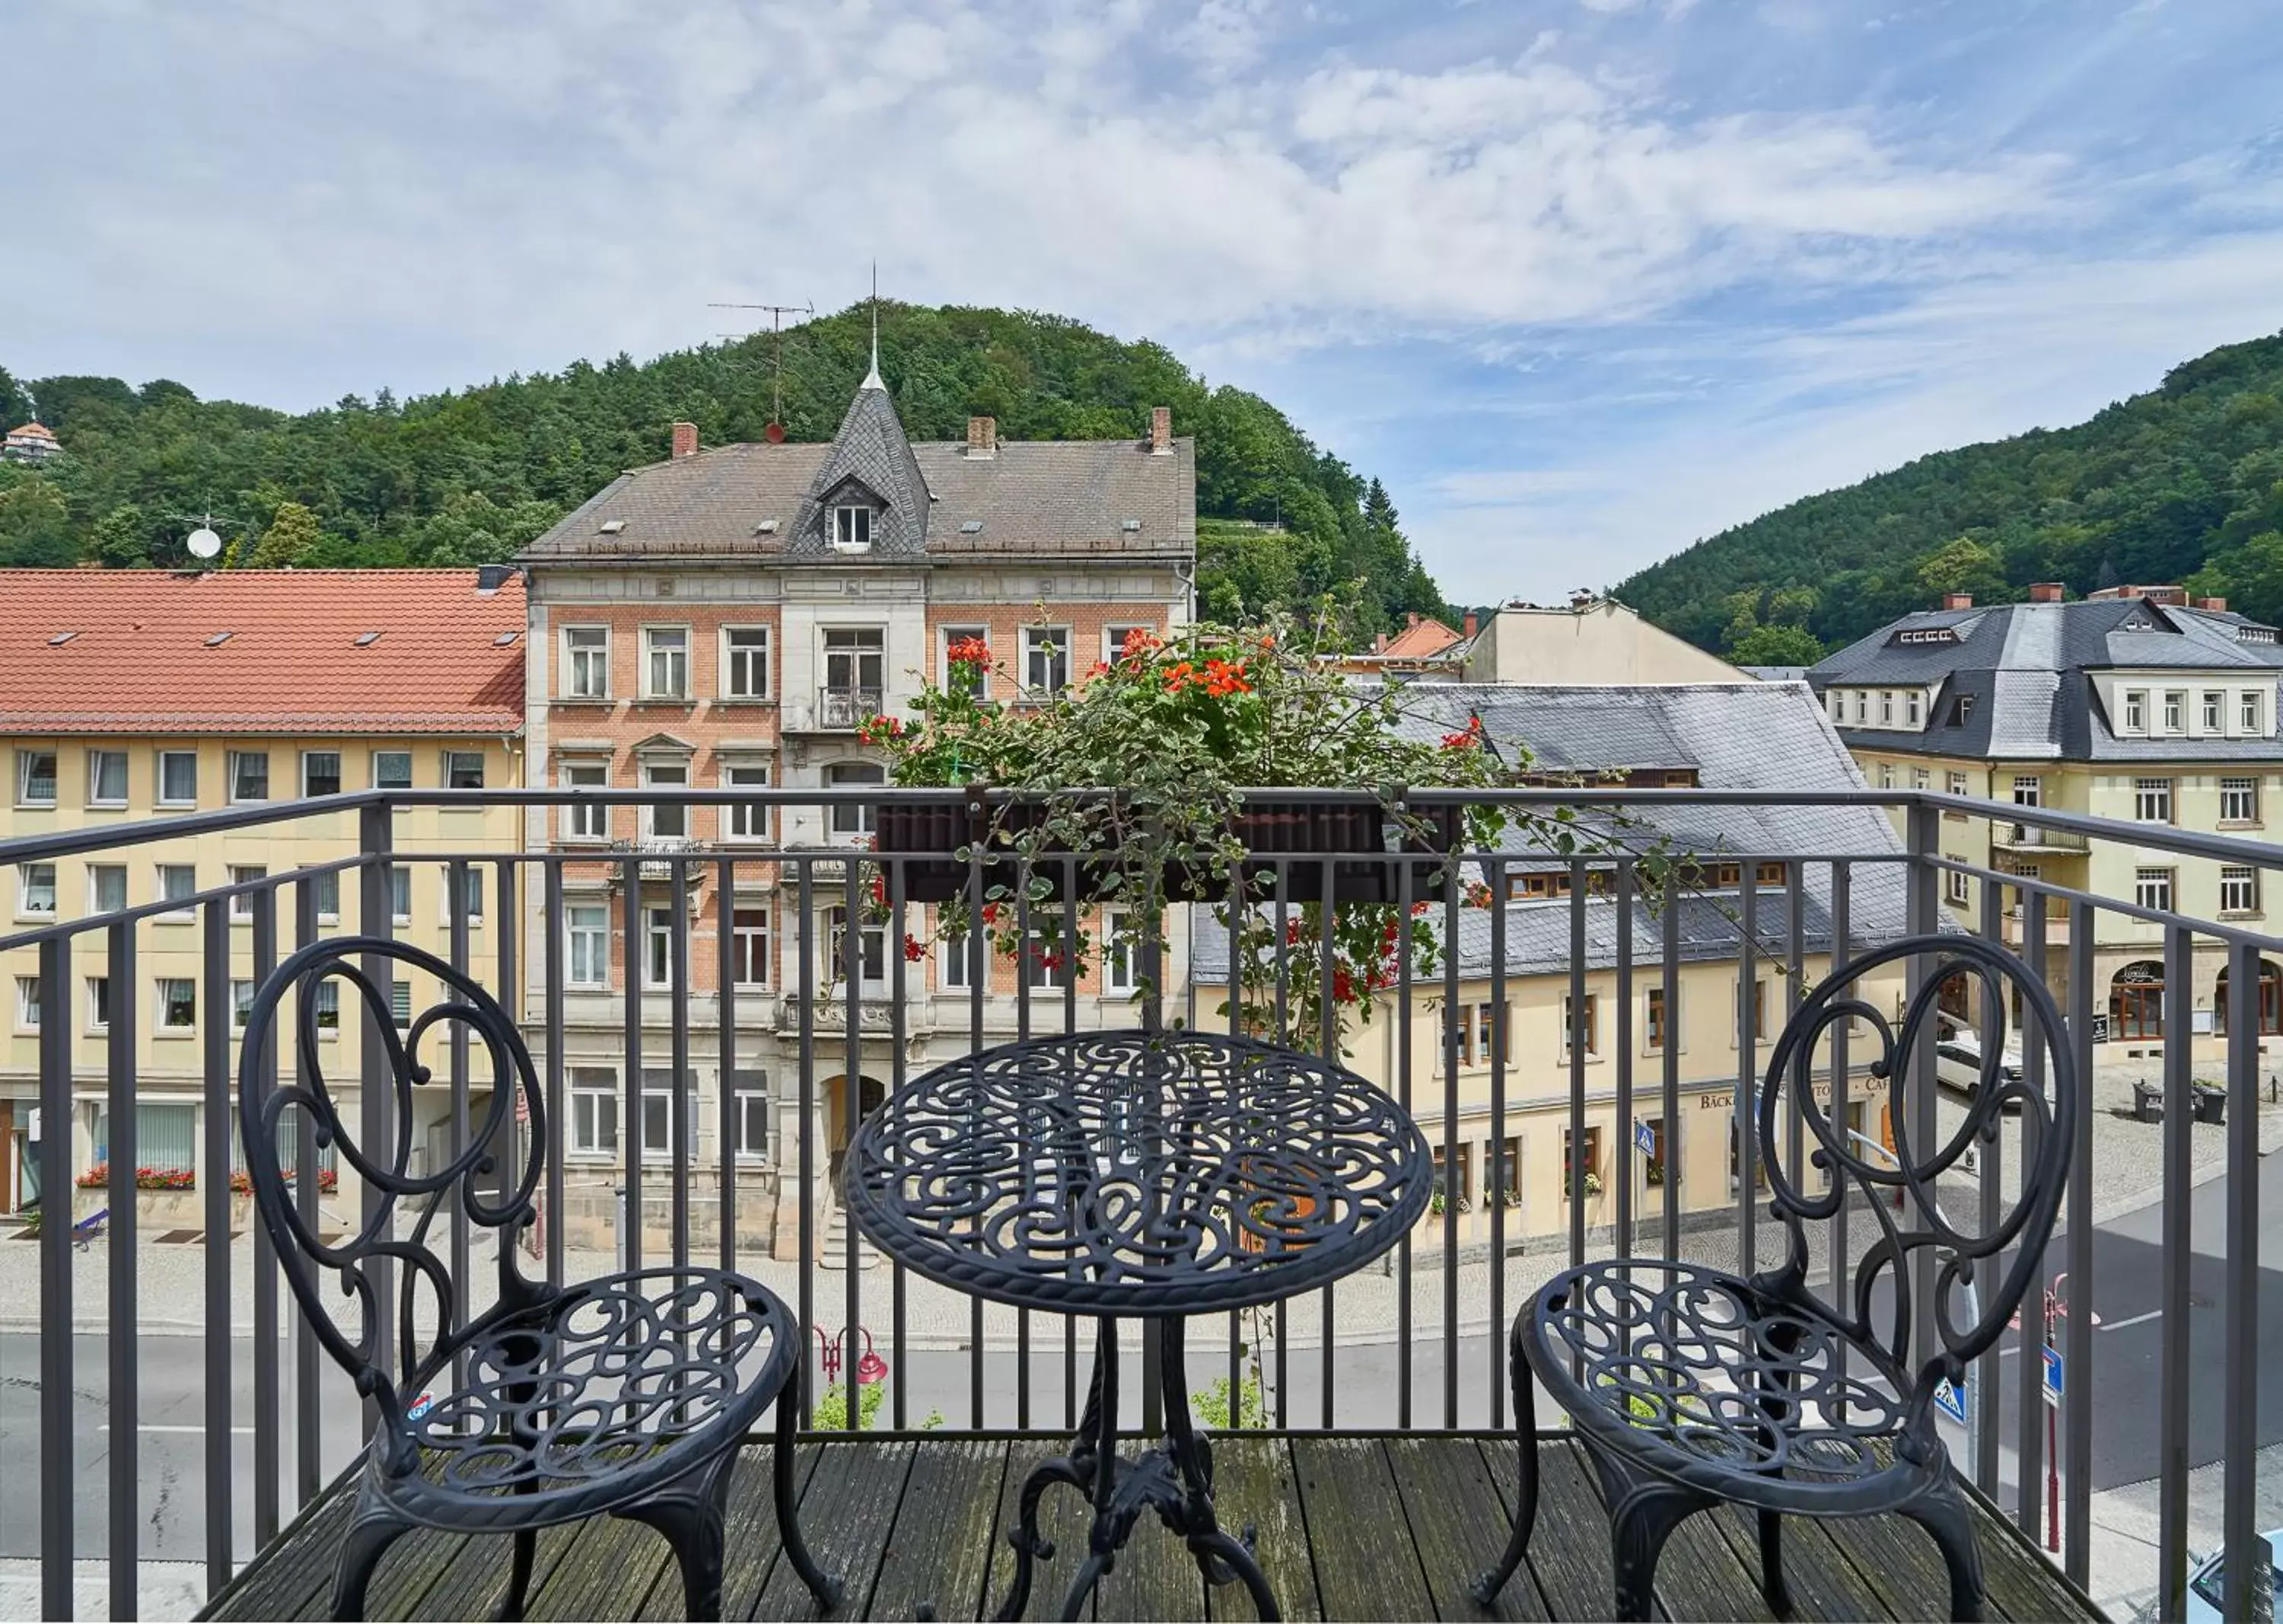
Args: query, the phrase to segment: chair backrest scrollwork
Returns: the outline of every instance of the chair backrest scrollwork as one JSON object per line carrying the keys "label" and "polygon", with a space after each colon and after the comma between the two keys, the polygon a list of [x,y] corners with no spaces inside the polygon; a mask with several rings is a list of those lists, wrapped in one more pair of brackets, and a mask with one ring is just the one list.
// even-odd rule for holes
{"label": "chair backrest scrollwork", "polygon": [[[1908,1370],[1915,1328],[1911,1265],[1926,1251],[1937,1259],[1932,1302],[1933,1351],[1917,1370],[1916,1409],[1922,1412],[1936,1380],[1960,1380],[1966,1364],[1994,1346],[2035,1281],[2066,1187],[2081,1096],[2076,1055],[2052,993],[2016,956],[1978,938],[1939,934],[1900,941],[1855,959],[1811,990],[1780,1035],[1765,1072],[1756,1126],[1775,1218],[1788,1233],[1786,1262],[1755,1283],[1775,1296],[1807,1294],[1808,1224],[1833,1219],[1843,1200],[1874,1222],[1877,1233],[1854,1269],[1849,1304],[1823,1306],[1858,1341],[1882,1346]],[[1977,1083],[1955,1128],[1921,1144],[1921,1089],[1932,1086],[1942,1019],[1944,991],[1963,985],[1977,1011],[1981,1041]],[[1966,1193],[1954,1185],[1951,1214],[1937,1199],[1937,1182],[1961,1170],[1969,1147],[1995,1144],[2009,1113],[2024,1125],[2020,1144],[2034,1144],[2034,1156],[1993,1223],[1962,1226],[1952,1220]],[[1885,1081],[1892,1139],[1891,1155],[1857,1138],[1816,1097],[1815,1073],[1839,1029],[1848,1034],[1850,1075]],[[1907,970],[1917,958],[1921,972],[1895,1020],[1862,993],[1864,980],[1883,971]],[[1804,1124],[1808,1166],[1825,1172],[1829,1184],[1813,1194],[1799,1186],[1783,1156],[1785,1131],[1795,1109]],[[2019,995],[2024,1041],[2040,1050],[2049,1095],[2035,1088],[2036,1065],[2014,1066],[2006,1053],[2009,994]],[[1882,1297],[1892,1310],[1884,1336],[1873,1324]],[[1958,1311],[1967,1284],[1975,1289],[1970,1314]]]}
{"label": "chair backrest scrollwork", "polygon": [[[293,1293],[323,1347],[392,1422],[401,1424],[405,1401],[444,1360],[466,1283],[456,1280],[430,1238],[437,1215],[463,1212],[471,1224],[499,1232],[499,1303],[511,1309],[542,1299],[547,1288],[521,1274],[515,1237],[535,1219],[534,1191],[543,1171],[548,1141],[543,1104],[527,1049],[501,1004],[479,985],[433,956],[388,939],[354,937],[324,941],[293,953],[258,988],[248,1013],[239,1056],[239,1128],[256,1207]],[[354,988],[385,1050],[389,1076],[391,1130],[385,1152],[365,1145],[326,1074],[316,1013],[318,987],[331,980]],[[432,1084],[436,1071],[420,1059],[424,1041],[463,1026],[489,1058],[492,1088],[455,1153],[413,1175],[416,1089]],[[279,1127],[290,1107],[314,1124],[316,1139],[371,1192],[341,1234],[304,1219],[279,1152]],[[436,977],[444,996],[399,1031],[387,988],[377,984],[363,962],[375,956]],[[261,1062],[289,989],[300,1012],[292,1073],[273,1086]],[[395,1358],[381,1344],[375,1266],[386,1259],[402,1270],[397,1290]],[[356,1325],[353,1335],[320,1285],[323,1272],[338,1276],[340,1295],[354,1300]],[[523,1160],[511,1182],[501,1173],[515,1136],[525,1138]],[[400,1223],[400,1203],[417,1214],[408,1230]],[[347,1026],[348,999],[338,1000]]]}

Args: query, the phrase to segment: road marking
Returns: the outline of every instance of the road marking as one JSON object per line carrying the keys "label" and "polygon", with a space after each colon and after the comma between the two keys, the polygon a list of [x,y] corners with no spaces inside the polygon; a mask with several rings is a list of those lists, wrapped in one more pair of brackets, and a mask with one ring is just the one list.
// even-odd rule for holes
{"label": "road marking", "polygon": [[[205,1434],[208,1429],[202,1425],[177,1424],[138,1424],[136,1431],[145,1433],[173,1434]],[[256,1429],[249,1425],[236,1425],[230,1429],[232,1433],[252,1435]],[[97,1432],[106,1432],[112,1430],[106,1423],[98,1425]]]}
{"label": "road marking", "polygon": [[2162,1316],[2163,1310],[2150,1310],[2139,1315],[2119,1320],[2099,1324],[2096,1328],[2108,1331],[2113,1331],[2159,1319]]}

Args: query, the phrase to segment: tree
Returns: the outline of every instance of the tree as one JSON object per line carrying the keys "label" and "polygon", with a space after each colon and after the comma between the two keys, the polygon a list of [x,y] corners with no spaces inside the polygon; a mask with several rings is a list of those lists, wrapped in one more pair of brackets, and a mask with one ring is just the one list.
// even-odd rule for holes
{"label": "tree", "polygon": [[1811,666],[1820,660],[1826,652],[1819,640],[1804,629],[1794,626],[1761,625],[1755,628],[1736,641],[1726,656],[1732,663],[1741,666]]}
{"label": "tree", "polygon": [[1915,581],[1929,606],[1949,593],[1966,592],[1983,601],[2001,598],[2007,589],[1999,550],[1961,535],[1921,561],[1915,572]]}
{"label": "tree", "polygon": [[49,480],[36,475],[17,479],[0,490],[0,566],[18,567],[67,567],[78,561],[79,549],[70,532],[66,502]]}
{"label": "tree", "polygon": [[270,525],[253,550],[250,564],[254,568],[282,568],[294,565],[320,543],[322,534],[316,514],[303,504],[289,501],[280,504]]}
{"label": "tree", "polygon": [[91,541],[90,554],[107,567],[121,568],[147,567],[152,561],[147,524],[142,507],[131,502],[118,504],[97,522]]}

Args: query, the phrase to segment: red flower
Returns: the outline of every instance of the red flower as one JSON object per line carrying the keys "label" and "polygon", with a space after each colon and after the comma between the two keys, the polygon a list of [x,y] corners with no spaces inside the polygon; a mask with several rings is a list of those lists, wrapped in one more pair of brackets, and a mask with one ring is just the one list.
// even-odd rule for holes
{"label": "red flower", "polygon": [[908,933],[905,938],[903,947],[904,955],[908,961],[916,962],[925,957],[927,949],[925,944],[915,934]]}
{"label": "red flower", "polygon": [[966,665],[979,668],[987,666],[991,658],[989,648],[984,638],[967,636],[952,641],[947,651],[948,661],[954,665]]}
{"label": "red flower", "polygon": [[1482,720],[1478,714],[1471,717],[1466,730],[1443,736],[1441,747],[1447,750],[1477,748],[1482,745],[1484,730]]}
{"label": "red flower", "polygon": [[1410,910],[1413,917],[1422,917],[1428,913],[1430,905],[1428,901],[1415,901],[1412,905]]}
{"label": "red flower", "polygon": [[887,905],[888,899],[886,879],[884,874],[875,873],[871,882],[871,894],[873,901],[876,904],[884,907]]}
{"label": "red flower", "polygon": [[1121,658],[1138,661],[1155,650],[1163,646],[1162,641],[1146,629],[1136,627],[1127,632],[1120,649]]}
{"label": "red flower", "polygon": [[1169,692],[1177,691],[1197,675],[1191,662],[1184,660],[1168,668],[1165,675],[1165,687]]}
{"label": "red flower", "polygon": [[1232,693],[1251,691],[1251,684],[1245,679],[1246,660],[1242,660],[1227,662],[1216,658],[1208,660],[1202,680],[1212,697],[1225,697]]}
{"label": "red flower", "polygon": [[1301,925],[1297,919],[1289,919],[1286,927],[1285,939],[1287,947],[1297,946],[1300,941]]}
{"label": "red flower", "polygon": [[1333,981],[1333,996],[1336,1002],[1344,1003],[1354,1001],[1355,989],[1353,978],[1347,967],[1340,966],[1335,969]]}
{"label": "red flower", "polygon": [[987,902],[983,905],[981,911],[982,921],[986,927],[995,925],[998,922],[1001,912],[999,905],[994,902]]}
{"label": "red flower", "polygon": [[1038,962],[1044,970],[1057,971],[1061,969],[1064,961],[1063,953],[1057,949],[1041,949],[1037,955]]}

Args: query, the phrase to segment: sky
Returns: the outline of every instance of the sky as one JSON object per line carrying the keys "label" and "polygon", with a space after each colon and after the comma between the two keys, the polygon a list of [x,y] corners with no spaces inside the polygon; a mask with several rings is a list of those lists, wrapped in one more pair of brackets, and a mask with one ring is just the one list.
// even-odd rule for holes
{"label": "sky", "polygon": [[627,351],[642,357],[720,337],[726,300],[844,307],[865,294],[871,263],[895,300],[1038,308],[1165,344],[1208,379],[1264,394],[1329,450],[1386,482],[1422,558],[1456,602],[1601,589],[1699,538],[1791,500],[1956,444],[2079,420],[2198,352],[2283,329],[2283,36],[2268,0],[659,0],[80,1],[42,8],[0,0],[0,89],[15,151],[0,173],[0,363],[22,379],[64,372],[177,379],[201,394],[301,410],[387,386],[404,396]]}

